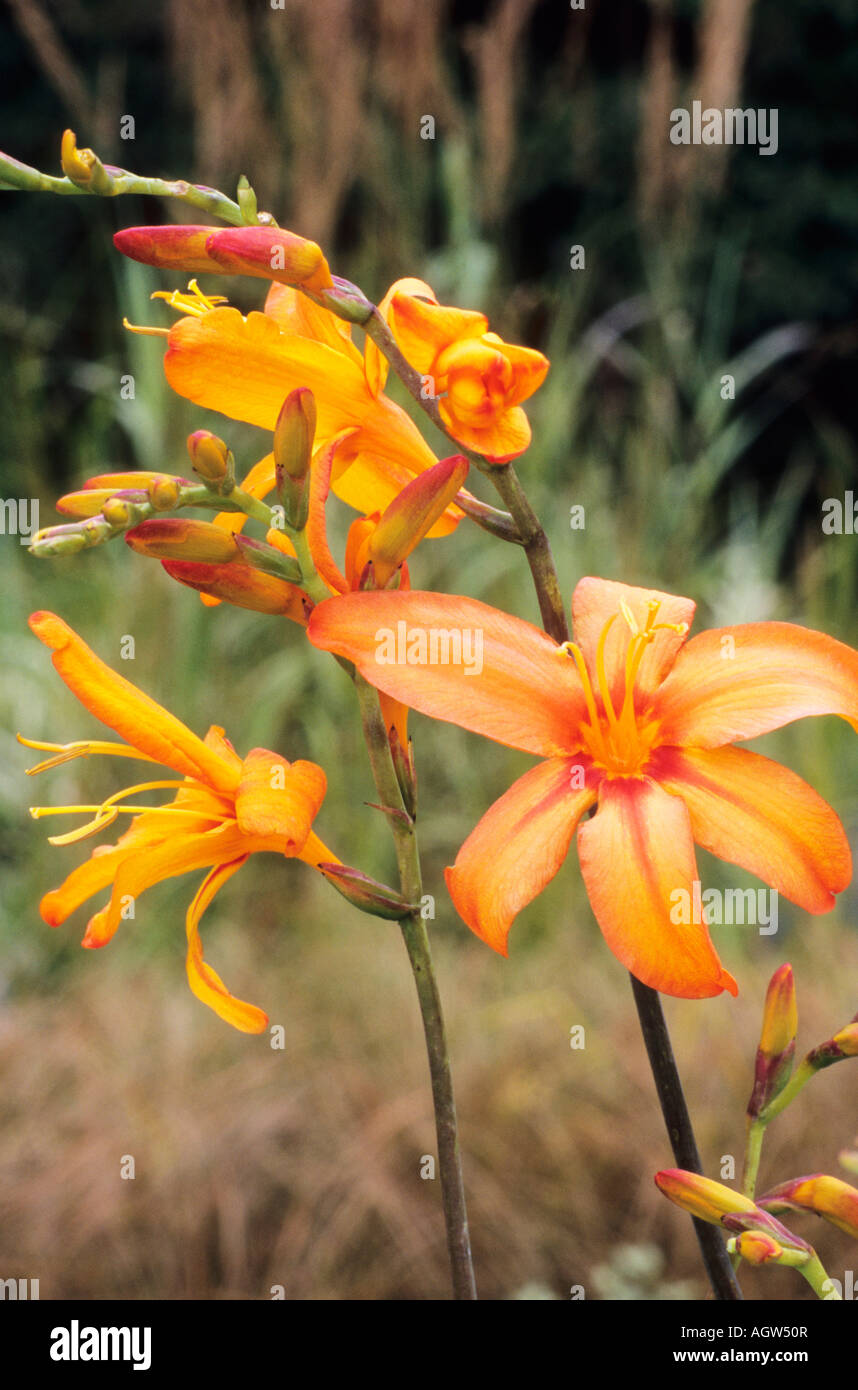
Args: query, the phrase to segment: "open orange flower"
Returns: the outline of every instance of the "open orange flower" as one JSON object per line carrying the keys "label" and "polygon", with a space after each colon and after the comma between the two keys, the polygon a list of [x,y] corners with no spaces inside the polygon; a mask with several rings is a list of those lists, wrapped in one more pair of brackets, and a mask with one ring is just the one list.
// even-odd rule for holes
{"label": "open orange flower", "polygon": [[[223,1019],[241,1031],[259,1033],[268,1025],[264,1011],[231,995],[216,972],[204,961],[198,927],[201,917],[220,888],[255,851],[271,851],[315,866],[340,864],[311,828],[325,794],[327,780],[320,766],[302,761],[291,763],[264,748],[253,749],[242,761],[217,725],[212,727],[204,740],[99,659],[62,619],[49,612],[36,612],[29,619],[31,630],[54,653],[53,662],[63,681],[88,710],[128,742],[85,741],[62,745],[20,740],[55,755],[31,770],[34,774],[78,756],[111,754],[165,765],[181,775],[181,780],[149,780],[115,794],[96,807],[33,808],[36,816],[68,812],[94,812],[94,818],[80,829],[52,838],[52,843],[70,843],[106,828],[123,812],[135,812],[130,827],[114,846],[100,846],[57,889],[46,894],[39,907],[49,926],[60,926],[73,911],[102,889],[112,886],[109,903],[90,918],[82,944],[93,949],[111,940],[127,907],[148,887],[168,878],[205,867],[210,868],[187,913],[187,972],[191,990]],[[125,798],[164,787],[176,790],[170,803],[156,808],[129,806]]]}
{"label": "open orange flower", "polygon": [[[595,805],[597,812],[576,831],[580,863],[591,905],[612,952],[645,984],[678,997],[708,997],[737,987],[715,953],[704,922],[674,922],[678,889],[690,895],[697,878],[694,843],[758,875],[811,914],[827,911],[851,878],[851,855],[843,829],[833,810],[793,772],[757,754],[728,745],[766,732],[805,715],[838,714],[858,726],[858,652],[823,634],[785,623],[756,623],[705,632],[685,642],[695,609],[692,600],[589,577],[577,584],[572,603],[576,642],[560,646],[536,627],[472,599],[428,593],[346,595],[317,606],[307,629],[312,643],[352,660],[367,680],[409,706],[543,758],[488,811],[463,846],[446,878],[454,903],[468,926],[503,955],[512,920],[558,872],[582,817]],[[468,638],[480,661],[451,661]]]}
{"label": "open orange flower", "polygon": [[[192,280],[189,293],[157,294],[185,315],[168,330],[164,368],[169,384],[180,395],[204,407],[273,432],[286,394],[303,386],[314,393],[317,415],[316,445],[321,448],[336,435],[349,429],[348,441],[338,452],[331,486],[338,497],[365,514],[384,509],[413,477],[438,461],[408,414],[383,393],[375,362],[367,363],[351,338],[351,326],[292,286],[311,265],[307,249],[322,255],[315,246],[277,230],[257,228],[221,229],[167,228],[152,250],[152,238],[161,228],[131,228],[116,235],[116,246],[127,255],[176,269],[259,275],[277,281],[270,264],[272,249],[287,239],[284,274],[293,284],[272,283],[263,311],[243,315],[217,297],[205,296]],[[269,454],[243,484],[259,498],[274,489],[274,468]],[[463,516],[462,509],[451,503],[429,533],[434,537],[451,533]],[[320,275],[327,276],[327,264],[322,257]],[[158,335],[159,329],[137,330]]]}
{"label": "open orange flower", "polygon": [[525,452],[531,440],[530,424],[520,404],[540,387],[549,367],[548,360],[538,351],[504,342],[497,334],[488,331],[488,319],[479,312],[439,305],[431,289],[421,282],[404,281],[394,286],[380,307],[386,311],[392,331],[408,362],[425,377],[429,391],[437,397],[439,413],[453,438],[499,465]]}

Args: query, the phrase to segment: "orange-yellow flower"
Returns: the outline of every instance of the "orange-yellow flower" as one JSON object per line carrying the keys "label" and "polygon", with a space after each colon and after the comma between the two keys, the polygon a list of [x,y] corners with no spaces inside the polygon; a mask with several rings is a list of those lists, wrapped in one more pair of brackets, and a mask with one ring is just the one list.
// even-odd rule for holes
{"label": "orange-yellow flower", "polygon": [[[191,281],[191,293],[158,294],[185,314],[168,332],[164,367],[168,382],[177,393],[206,408],[273,432],[285,397],[295,388],[309,388],[314,394],[317,413],[316,446],[321,448],[340,432],[351,431],[338,453],[331,486],[338,497],[364,514],[384,509],[412,478],[438,461],[407,413],[383,393],[375,362],[366,361],[351,339],[351,326],[292,286],[322,287],[299,273],[311,265],[306,248],[319,249],[297,237],[288,243],[287,270],[278,278],[268,264],[272,247],[293,234],[262,228],[224,229],[186,228],[129,228],[114,239],[123,253],[174,269],[260,275],[273,281],[263,311],[243,315],[217,297],[207,297]],[[274,487],[273,462],[269,454],[253,473],[254,496],[263,496]],[[451,533],[464,514],[452,503],[430,532],[433,537]],[[151,236],[161,234],[154,250]]]}
{"label": "orange-yellow flower", "polygon": [[[447,872],[447,884],[461,917],[483,940],[505,955],[511,921],[557,874],[576,832],[581,868],[591,905],[612,952],[643,982],[670,995],[699,998],[738,988],[713,949],[704,921],[675,921],[677,901],[689,902],[698,876],[693,843],[758,875],[811,914],[827,911],[851,877],[851,854],[842,826],[832,809],[794,773],[758,754],[730,746],[806,715],[835,713],[854,723],[858,717],[858,652],[825,635],[786,623],[757,623],[704,632],[685,642],[696,605],[689,599],[588,577],[577,584],[572,603],[576,643],[559,645],[532,625],[468,598],[418,592],[344,595],[316,606],[307,633],[314,644],[350,659],[370,682],[412,708],[542,757],[484,816]],[[432,664],[432,635],[445,635],[446,664]],[[449,660],[469,635],[472,660]]]}
{"label": "orange-yellow flower", "polygon": [[418,282],[419,290],[404,282],[388,297],[387,314],[392,331],[408,362],[423,375],[429,391],[437,398],[440,415],[453,438],[498,465],[509,461],[527,450],[531,437],[530,425],[521,404],[541,386],[550,364],[540,352],[505,342],[488,328],[488,320],[482,313],[439,305],[430,288]]}
{"label": "orange-yellow flower", "polygon": [[789,1211],[809,1211],[824,1218],[848,1234],[858,1237],[858,1190],[842,1180],[826,1174],[813,1174],[794,1178],[773,1189],[759,1199],[759,1205],[768,1211],[779,1214]]}
{"label": "orange-yellow flower", "polygon": [[[127,741],[120,744],[90,741],[67,744],[27,743],[55,754],[31,771],[36,773],[75,757],[104,753],[162,764],[180,774],[180,780],[149,780],[115,794],[97,807],[34,808],[35,816],[73,811],[93,812],[93,820],[78,830],[54,838],[52,843],[70,843],[106,828],[122,811],[135,813],[129,828],[114,846],[100,846],[58,888],[45,895],[40,904],[41,917],[51,926],[60,926],[71,913],[99,891],[111,886],[110,902],[89,919],[82,945],[101,947],[115,934],[125,906],[152,884],[206,866],[209,870],[187,913],[187,973],[192,992],[226,1021],[243,1032],[261,1032],[269,1021],[262,1010],[231,995],[216,972],[204,961],[198,928],[201,917],[217,892],[253,852],[270,851],[316,866],[339,863],[311,828],[326,791],[324,770],[311,762],[290,763],[275,753],[257,747],[241,760],[219,727],[213,725],[204,740],[99,659],[62,619],[49,612],[35,612],[29,620],[32,631],[53,653],[53,663],[64,682],[88,710]],[[167,805],[149,809],[126,804],[127,797],[164,787],[176,790]]]}

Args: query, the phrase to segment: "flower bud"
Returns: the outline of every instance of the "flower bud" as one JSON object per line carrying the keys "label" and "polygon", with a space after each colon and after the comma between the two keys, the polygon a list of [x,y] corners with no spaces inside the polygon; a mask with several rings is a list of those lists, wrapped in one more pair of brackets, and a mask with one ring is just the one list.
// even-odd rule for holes
{"label": "flower bud", "polygon": [[832,1037],[812,1050],[807,1056],[803,1065],[811,1067],[815,1071],[819,1071],[841,1060],[858,1055],[858,1016]]}
{"label": "flower bud", "polygon": [[257,569],[284,579],[290,583],[300,585],[302,578],[301,568],[297,560],[286,555],[279,547],[270,545],[253,538],[246,537],[239,533],[234,533],[233,538],[241,559],[246,563]]}
{"label": "flower bud", "polygon": [[758,1209],[754,1201],[720,1183],[688,1171],[675,1169],[661,1171],[655,1175],[655,1182],[661,1192],[679,1207],[702,1220],[719,1225],[723,1216],[733,1213],[757,1213]]}
{"label": "flower bud", "polygon": [[[103,503],[102,514],[105,520],[115,529],[124,529],[137,523],[145,513],[142,507],[128,497],[120,495],[115,495]],[[144,493],[139,496],[145,505],[148,501],[148,496]]]}
{"label": "flower bud", "polygon": [[198,430],[189,436],[187,442],[188,451],[194,470],[207,486],[220,495],[227,495],[234,487],[234,458],[224,441],[207,430]]}
{"label": "flower bud", "polygon": [[285,511],[287,521],[296,531],[306,527],[309,508],[309,475],[316,424],[316,408],[313,393],[307,388],[296,388],[286,397],[279,413],[274,432],[273,446],[278,494]]}
{"label": "flower bud", "polygon": [[794,979],[791,966],[787,963],[774,972],[768,987],[764,1009],[762,1030],[755,1065],[755,1078],[747,1113],[754,1120],[781,1091],[789,1079],[792,1069],[797,1028],[797,1011]]}
{"label": "flower bud", "polygon": [[249,226],[238,228],[226,228],[210,233],[206,245],[207,254],[220,268],[221,274],[240,274],[270,279],[289,285],[300,285],[314,291],[320,291],[333,284],[328,264],[319,246],[315,243],[283,229],[271,227]]}
{"label": "flower bud", "polygon": [[247,609],[272,615],[284,616],[305,626],[308,620],[308,606],[306,595],[297,587],[283,580],[240,563],[215,564],[170,560],[163,560],[163,568],[171,577],[207,596]]}
{"label": "flower bud", "polygon": [[166,475],[161,478],[155,479],[149,484],[147,495],[152,508],[157,511],[167,511],[172,510],[179,504],[182,490],[182,481],[178,478]]}
{"label": "flower bud", "polygon": [[735,1252],[752,1265],[757,1266],[776,1260],[783,1254],[783,1249],[780,1245],[772,1236],[757,1231],[746,1231],[735,1237],[733,1243]]}
{"label": "flower bud", "polygon": [[341,864],[321,863],[316,866],[340,893],[350,902],[363,911],[390,920],[402,920],[413,908],[395,890],[377,881],[358,870]]}
{"label": "flower bud", "polygon": [[415,477],[390,504],[380,518],[369,543],[369,555],[373,562],[375,583],[378,588],[384,588],[398,568],[430,530],[463,485],[468,473],[468,461],[462,456],[452,456],[441,461]]}
{"label": "flower bud", "polygon": [[848,1234],[858,1237],[858,1190],[838,1178],[823,1174],[814,1174],[795,1178],[776,1187],[759,1199],[759,1205],[766,1210],[778,1213],[793,1210],[812,1211]]}
{"label": "flower bud", "polygon": [[126,534],[126,543],[138,553],[160,559],[175,559],[223,565],[235,561],[239,554],[234,534],[204,521],[181,518],[155,518],[141,522]]}
{"label": "flower bud", "polygon": [[91,149],[78,149],[75,132],[67,128],[63,134],[61,146],[61,163],[65,176],[77,186],[97,194],[107,195],[111,192],[113,181],[102,162]]}
{"label": "flower bud", "polygon": [[206,244],[213,231],[210,225],[180,225],[134,227],[121,230],[114,235],[114,244],[120,252],[130,259],[160,268],[194,274],[223,274],[222,268],[207,253]]}

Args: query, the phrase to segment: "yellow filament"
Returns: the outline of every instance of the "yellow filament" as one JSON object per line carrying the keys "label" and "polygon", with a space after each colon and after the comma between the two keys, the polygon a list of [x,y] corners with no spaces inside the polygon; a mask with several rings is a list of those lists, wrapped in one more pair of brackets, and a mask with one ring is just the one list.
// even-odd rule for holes
{"label": "yellow filament", "polygon": [[581,679],[586,704],[590,721],[590,729],[593,744],[598,748],[600,757],[607,759],[608,753],[602,736],[601,723],[595,703],[592,686],[583,655],[577,644],[570,642],[562,643],[560,650],[564,651],[574,659]]}
{"label": "yellow filament", "polygon": [[170,307],[188,314],[200,317],[220,304],[228,303],[227,297],[219,295],[208,296],[203,293],[195,279],[190,279],[187,292],[177,291],[158,291],[151,294],[150,299],[163,299]]}
{"label": "yellow filament", "polygon": [[125,329],[139,335],[169,337],[169,330],[157,327],[133,325],[126,317],[123,317],[122,324]]}
{"label": "yellow filament", "polygon": [[142,791],[180,788],[189,784],[183,781],[161,780],[136,785],[117,792],[98,805],[79,805],[59,807],[32,807],[29,812],[34,819],[39,819],[47,815],[75,813],[95,813],[92,820],[77,828],[60,836],[49,837],[49,842],[58,845],[71,844],[97,833],[116,819],[120,811],[138,814],[156,811],[198,816],[203,813],[207,819],[224,820],[228,817],[213,816],[189,808],[117,805],[126,797]]}
{"label": "yellow filament", "polygon": [[611,729],[616,728],[618,722],[613,708],[606,675],[604,661],[604,654],[607,637],[611,627],[617,615],[615,613],[603,627],[597,647],[596,662],[597,679],[605,710]]}
{"label": "yellow filament", "polygon": [[100,754],[134,758],[155,763],[155,759],[131,746],[107,741],[82,740],[63,744],[28,739],[17,733],[17,741],[25,747],[36,750],[54,752],[57,756],[46,760],[27,770],[27,775],[34,775],[77,758]]}

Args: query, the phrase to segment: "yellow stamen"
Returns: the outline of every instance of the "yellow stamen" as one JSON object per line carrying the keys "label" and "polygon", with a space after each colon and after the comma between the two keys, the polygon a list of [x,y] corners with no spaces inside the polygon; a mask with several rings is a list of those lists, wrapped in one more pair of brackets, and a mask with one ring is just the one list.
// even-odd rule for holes
{"label": "yellow stamen", "polygon": [[34,775],[77,758],[98,754],[123,756],[151,762],[156,761],[149,756],[130,746],[106,741],[77,741],[66,744],[59,744],[37,740],[30,740],[17,733],[17,741],[24,746],[35,750],[55,752],[58,756],[46,760],[27,770],[27,775]]}
{"label": "yellow stamen", "polygon": [[164,299],[168,306],[184,313],[200,317],[217,306],[228,302],[227,297],[219,295],[208,296],[203,293],[195,279],[190,279],[187,292],[177,291],[158,291],[151,294],[150,299]]}
{"label": "yellow stamen", "polygon": [[591,746],[595,756],[607,760],[608,752],[602,734],[600,721],[589,676],[583,654],[577,644],[570,642],[564,642],[559,649],[571,656],[575,661],[581,680],[590,723],[587,729],[589,735],[588,742]]}
{"label": "yellow stamen", "polygon": [[169,337],[169,330],[162,328],[147,326],[140,326],[134,325],[125,317],[123,317],[122,324],[125,329],[139,335]]}
{"label": "yellow stamen", "polygon": [[128,812],[134,814],[144,814],[148,812],[166,812],[172,814],[202,816],[213,821],[224,821],[230,817],[206,813],[195,809],[170,806],[121,806],[117,804],[126,797],[142,791],[179,788],[189,785],[186,781],[160,780],[136,785],[115,793],[99,805],[80,805],[60,807],[32,807],[29,812],[35,820],[47,815],[74,813],[95,813],[92,820],[80,827],[61,836],[49,837],[49,842],[58,845],[74,843],[97,833],[115,820],[120,812]]}
{"label": "yellow stamen", "polygon": [[598,643],[596,658],[596,667],[597,679],[605,711],[612,729],[617,726],[617,718],[613,708],[605,670],[604,654],[607,637],[611,627],[617,615],[615,613],[603,627]]}

